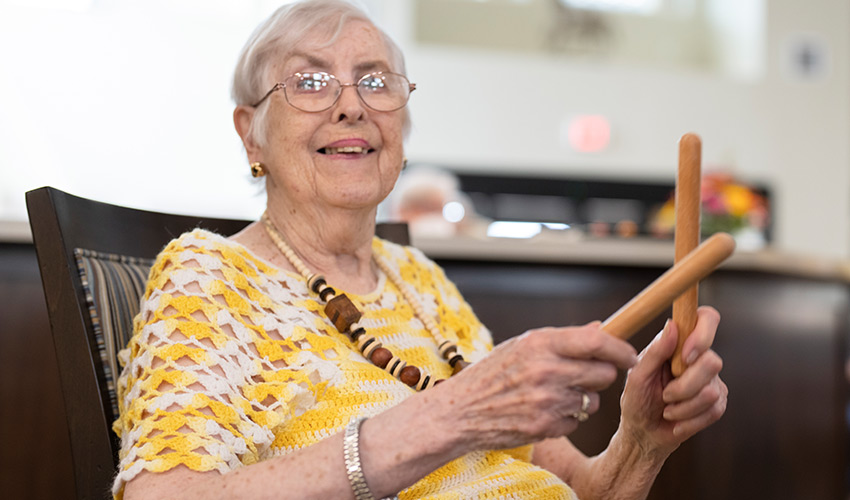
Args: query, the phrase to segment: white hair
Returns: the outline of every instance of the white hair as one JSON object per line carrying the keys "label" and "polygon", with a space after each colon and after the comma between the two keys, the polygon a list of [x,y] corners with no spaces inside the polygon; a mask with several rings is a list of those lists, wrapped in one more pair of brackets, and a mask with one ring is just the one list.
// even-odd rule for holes
{"label": "white hair", "polygon": [[[241,51],[234,73],[231,95],[236,105],[253,105],[274,85],[270,76],[272,62],[290,53],[301,43],[317,31],[328,35],[327,46],[334,43],[347,23],[351,21],[364,21],[375,27],[383,38],[391,58],[392,71],[406,75],[404,59],[400,49],[386,33],[375,25],[364,10],[351,2],[344,0],[301,0],[278,8],[270,17],[256,28]],[[258,109],[254,115],[247,136],[260,145],[264,145],[266,140],[266,111],[269,105]],[[406,135],[410,127],[409,110],[404,108],[403,130]]]}

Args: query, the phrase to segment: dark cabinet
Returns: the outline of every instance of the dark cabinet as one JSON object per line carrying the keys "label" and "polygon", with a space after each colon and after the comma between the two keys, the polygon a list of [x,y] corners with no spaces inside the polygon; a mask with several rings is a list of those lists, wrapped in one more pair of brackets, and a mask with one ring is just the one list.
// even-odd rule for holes
{"label": "dark cabinet", "polygon": [[[722,376],[731,390],[725,418],[683,445],[668,461],[651,493],[650,499],[842,499],[846,497],[847,434],[845,415],[848,383],[844,377],[850,298],[847,282],[748,270],[719,270],[700,285],[700,303],[714,305],[723,315],[715,347],[724,359]],[[664,271],[662,267],[602,266],[438,259],[484,323],[490,327],[497,342],[537,326],[580,324],[594,320],[603,320]],[[602,408],[570,438],[588,455],[603,450],[617,426],[622,375],[620,381],[602,395]],[[665,317],[659,317],[631,340],[641,350],[663,326]]]}

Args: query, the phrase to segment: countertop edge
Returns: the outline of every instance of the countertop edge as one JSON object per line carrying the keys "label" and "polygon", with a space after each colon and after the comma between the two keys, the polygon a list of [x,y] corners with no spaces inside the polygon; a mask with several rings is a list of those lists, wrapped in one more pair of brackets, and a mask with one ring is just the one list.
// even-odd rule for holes
{"label": "countertop edge", "polygon": [[25,221],[13,220],[0,220],[0,242],[7,243],[32,243],[32,236],[29,223]]}
{"label": "countertop edge", "polygon": [[[623,240],[613,239],[585,239],[577,241],[565,241],[554,238],[523,240],[492,238],[457,237],[449,238],[428,238],[414,237],[411,244],[433,259],[447,259],[504,262],[537,263],[617,266],[630,267],[670,267],[673,262],[674,247],[671,241],[644,239]],[[747,251],[738,250],[719,268],[733,270],[767,272],[809,278],[850,282],[850,261],[816,256],[798,255],[770,250]],[[32,243],[32,235],[27,221],[0,220],[0,241],[7,243]]]}
{"label": "countertop edge", "polygon": [[[432,259],[446,259],[564,264],[597,265],[633,267],[670,267],[673,263],[674,247],[672,241],[640,239],[630,240],[605,239],[570,242],[499,239],[482,239],[458,237],[447,239],[414,238],[412,244]],[[768,272],[802,277],[850,282],[850,262],[822,257],[797,255],[769,250],[748,251],[738,249],[719,269]]]}

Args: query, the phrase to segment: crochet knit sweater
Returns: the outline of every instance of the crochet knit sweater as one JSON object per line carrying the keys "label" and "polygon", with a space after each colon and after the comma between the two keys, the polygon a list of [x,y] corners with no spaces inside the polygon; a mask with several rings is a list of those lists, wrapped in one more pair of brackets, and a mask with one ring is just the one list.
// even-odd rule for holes
{"label": "crochet knit sweater", "polygon": [[[376,415],[413,395],[413,390],[364,358],[346,336],[338,332],[326,317],[319,302],[308,292],[304,278],[276,267],[254,256],[245,248],[218,235],[199,229],[175,239],[162,251],[152,269],[141,309],[134,323],[134,335],[121,357],[125,367],[118,383],[120,417],[113,425],[121,440],[120,463],[112,494],[121,499],[124,485],[142,471],[163,472],[182,464],[195,471],[228,471],[306,447],[336,433],[355,417]],[[530,464],[531,446],[510,450],[472,452],[445,465],[398,494],[402,498],[572,498],[570,488],[549,472]],[[492,338],[439,267],[417,250],[374,238],[373,247],[413,288],[427,313],[436,319],[445,337],[456,342],[468,361],[480,360],[492,347]],[[451,369],[438,353],[436,344],[394,284],[381,273],[376,290],[367,295],[347,294],[363,313],[362,326],[402,359],[441,379],[451,376]]]}

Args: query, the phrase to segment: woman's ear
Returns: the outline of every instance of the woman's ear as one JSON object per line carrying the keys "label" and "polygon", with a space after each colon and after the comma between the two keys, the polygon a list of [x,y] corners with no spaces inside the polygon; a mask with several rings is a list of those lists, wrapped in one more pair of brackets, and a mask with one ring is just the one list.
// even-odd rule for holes
{"label": "woman's ear", "polygon": [[234,110],[233,114],[234,126],[242,141],[246,151],[249,162],[262,161],[260,154],[260,148],[256,141],[250,133],[253,119],[256,108],[249,106],[239,105]]}

